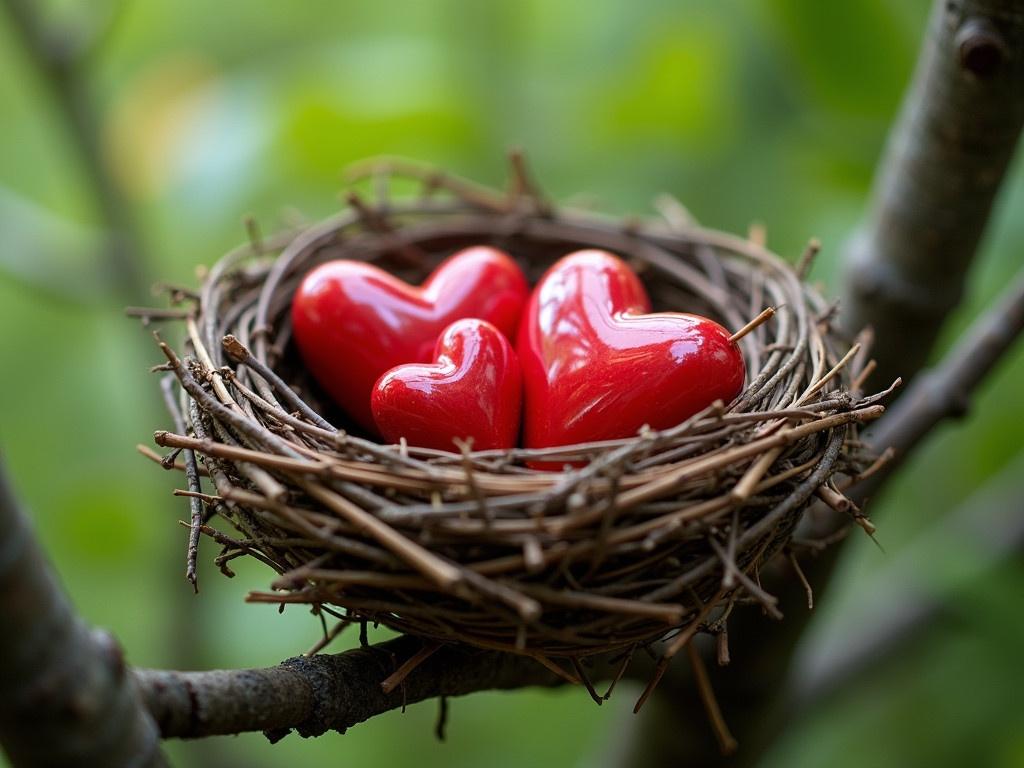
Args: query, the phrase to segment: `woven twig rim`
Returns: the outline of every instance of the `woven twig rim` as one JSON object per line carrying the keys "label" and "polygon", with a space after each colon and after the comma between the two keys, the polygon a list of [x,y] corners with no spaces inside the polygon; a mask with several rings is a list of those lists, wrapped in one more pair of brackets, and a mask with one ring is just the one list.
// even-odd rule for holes
{"label": "woven twig rim", "polygon": [[[182,319],[186,329],[182,354],[161,341],[167,359],[164,391],[176,422],[174,430],[156,432],[156,443],[173,450],[160,461],[185,471],[191,505],[190,572],[201,532],[223,546],[217,562],[227,573],[231,558],[254,556],[279,574],[270,591],[251,592],[252,602],[309,604],[345,624],[370,621],[439,642],[459,642],[533,656],[571,680],[584,676],[576,660],[597,653],[628,651],[669,636],[668,658],[698,631],[720,631],[733,604],[752,601],[776,615],[775,599],[758,586],[757,570],[789,543],[803,511],[818,498],[868,524],[840,490],[878,465],[857,439],[858,425],[880,416],[882,393],[865,397],[860,387],[870,368],[866,344],[851,345],[832,328],[833,309],[791,266],[756,241],[694,226],[679,205],[665,205],[666,220],[621,220],[549,205],[535,191],[519,165],[508,195],[407,163],[372,164],[372,200],[351,192],[348,207],[326,221],[264,239],[251,226],[250,242],[225,256],[209,271],[198,294],[172,287],[178,309],[138,312],[149,320]],[[629,260],[645,281],[656,308],[704,313],[737,330],[766,306],[778,308],[775,317],[739,340],[747,364],[748,384],[734,403],[717,403],[676,427],[627,439],[541,450],[447,452],[381,444],[339,429],[291,350],[288,310],[296,285],[313,266],[338,257],[374,262],[415,283],[457,248],[481,242],[506,249],[534,280],[556,258],[579,248],[605,248]],[[386,191],[395,177],[420,183],[423,195],[393,202]],[[589,462],[559,473],[530,469],[527,460]],[[216,515],[238,532],[230,535],[206,525]],[[575,660],[571,672],[554,662],[560,658]]]}

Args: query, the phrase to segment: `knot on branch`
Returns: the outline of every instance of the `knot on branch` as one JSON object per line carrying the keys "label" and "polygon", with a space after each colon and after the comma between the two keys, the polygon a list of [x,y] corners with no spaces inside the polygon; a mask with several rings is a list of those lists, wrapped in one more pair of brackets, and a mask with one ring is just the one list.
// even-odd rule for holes
{"label": "knot on branch", "polygon": [[120,681],[125,675],[127,667],[123,649],[119,641],[109,632],[103,629],[93,629],[91,633],[93,642],[101,659],[110,673],[113,680]]}
{"label": "knot on branch", "polygon": [[1009,53],[1008,46],[999,31],[991,21],[984,18],[974,17],[966,20],[957,31],[955,42],[961,67],[980,80],[990,80],[1001,68]]}
{"label": "knot on branch", "polygon": [[[320,736],[332,729],[342,734],[351,726],[363,721],[386,709],[379,701],[386,697],[379,684],[394,671],[395,662],[392,654],[380,647],[367,647],[354,650],[342,655],[321,655],[293,657],[283,662],[281,666],[296,673],[310,689],[313,704],[308,718],[293,729],[304,738]],[[273,742],[288,734],[289,728],[281,731],[268,731],[265,736]]]}

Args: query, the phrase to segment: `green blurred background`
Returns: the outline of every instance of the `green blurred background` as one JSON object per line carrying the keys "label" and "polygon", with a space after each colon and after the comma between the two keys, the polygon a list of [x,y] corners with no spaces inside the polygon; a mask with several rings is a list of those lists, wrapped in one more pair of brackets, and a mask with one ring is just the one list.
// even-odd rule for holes
{"label": "green blurred background", "polygon": [[[100,158],[136,225],[143,278],[193,283],[195,270],[243,238],[242,217],[253,213],[267,231],[300,215],[314,219],[336,211],[343,165],[379,153],[413,156],[496,185],[503,180],[505,148],[523,146],[547,191],[615,212],[645,212],[656,192],[671,191],[706,225],[743,232],[754,219],[766,223],[770,247],[793,259],[813,234],[826,244],[813,274],[833,293],[840,250],[862,212],[875,163],[914,62],[929,7],[927,0],[725,0],[567,1],[275,2],[138,0],[127,4],[82,75],[99,122]],[[308,648],[319,636],[319,622],[305,612],[244,604],[245,591],[268,584],[268,572],[240,563],[233,581],[211,567],[212,546],[202,553],[201,594],[194,598],[183,577],[186,505],[169,497],[176,480],[137,455],[133,446],[168,424],[147,367],[160,357],[141,327],[121,315],[124,304],[157,300],[120,290],[102,266],[99,205],[66,121],[4,12],[0,17],[0,448],[69,592],[87,620],[115,631],[138,666],[206,667],[268,665]],[[765,761],[767,766],[1024,766],[1024,564],[1019,556],[993,563],[984,550],[936,525],[955,510],[987,503],[975,493],[998,477],[1000,499],[1021,489],[1024,350],[1017,350],[983,389],[968,423],[942,428],[873,508],[885,553],[858,537],[805,645],[805,660],[837,655],[895,585],[949,603],[942,622],[858,676],[856,683],[815,702]],[[273,747],[256,734],[168,748],[182,765],[591,766],[609,752],[633,698],[627,690],[599,710],[582,690],[481,695],[452,701],[448,743],[433,740],[434,705],[423,704],[314,741],[291,736]],[[968,304],[951,319],[944,346],[991,300],[1015,269],[1024,243],[1024,174],[1014,169],[969,288]],[[90,29],[111,11],[104,0],[39,3],[53,29]]]}

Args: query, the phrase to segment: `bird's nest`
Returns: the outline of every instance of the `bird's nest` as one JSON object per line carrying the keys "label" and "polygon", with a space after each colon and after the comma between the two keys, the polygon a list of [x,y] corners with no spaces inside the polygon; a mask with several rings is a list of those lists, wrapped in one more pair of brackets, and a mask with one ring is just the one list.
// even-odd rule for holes
{"label": "bird's nest", "polygon": [[[800,278],[807,261],[795,268],[767,250],[755,233],[746,238],[698,228],[676,202],[661,200],[661,219],[620,219],[554,207],[537,194],[520,162],[514,162],[510,191],[502,193],[444,174],[397,162],[367,165],[370,195],[352,192],[343,211],[323,222],[263,239],[252,227],[249,243],[225,256],[205,275],[200,292],[171,288],[176,308],[141,312],[148,319],[182,319],[186,328],[183,348],[161,344],[168,360],[164,391],[177,421],[174,431],[157,431],[156,443],[172,450],[161,462],[185,471],[191,507],[190,575],[201,532],[224,547],[216,562],[230,575],[229,560],[248,554],[277,572],[270,590],[251,593],[252,602],[308,604],[341,622],[375,622],[426,639],[425,649],[455,642],[532,656],[565,677],[586,679],[580,659],[597,653],[630,651],[669,637],[661,653],[669,659],[698,631],[720,631],[733,604],[755,601],[775,613],[774,598],[759,587],[759,568],[788,548],[800,517],[812,503],[826,502],[868,525],[841,492],[874,462],[857,438],[859,426],[881,414],[880,395],[864,396],[860,387],[870,368],[864,350],[832,329],[834,308]],[[509,252],[533,281],[559,257],[581,248],[603,248],[625,258],[640,274],[657,309],[704,313],[736,331],[769,306],[777,313],[740,339],[748,373],[745,389],[733,403],[718,403],[671,429],[608,442],[535,450],[445,452],[378,443],[353,431],[305,373],[291,339],[288,310],[297,284],[314,266],[335,258],[377,263],[410,282],[420,282],[447,254],[473,244],[492,244]],[[418,183],[423,193],[392,201],[387,186],[395,180]],[[537,461],[574,463],[559,473],[529,468]],[[207,525],[213,517],[236,529],[231,535]]]}

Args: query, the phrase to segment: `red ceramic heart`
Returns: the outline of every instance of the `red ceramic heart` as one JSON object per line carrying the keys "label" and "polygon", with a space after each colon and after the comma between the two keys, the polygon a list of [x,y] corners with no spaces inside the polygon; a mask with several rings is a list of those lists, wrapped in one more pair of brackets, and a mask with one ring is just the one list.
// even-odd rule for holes
{"label": "red ceramic heart", "polygon": [[376,381],[385,371],[399,364],[430,361],[438,336],[453,321],[468,317],[486,319],[509,338],[513,338],[529,289],[522,271],[508,255],[494,248],[480,246],[463,250],[445,260],[420,288],[411,286],[378,268],[358,261],[332,261],[313,270],[303,281],[295,295],[292,307],[293,333],[305,363],[321,386],[362,426],[372,431],[374,426],[370,408],[370,393]]}
{"label": "red ceramic heart", "polygon": [[658,430],[676,425],[719,399],[728,403],[741,391],[746,371],[741,353],[726,329],[705,317],[678,313],[650,313],[650,301],[642,284],[633,271],[619,259],[604,251],[581,251],[566,256],[550,268],[531,295],[516,343],[524,378],[524,444],[528,449],[634,436],[644,424]]}
{"label": "red ceramic heart", "polygon": [[519,363],[510,342],[495,326],[482,320],[464,319],[450,325],[438,340],[432,365],[405,364],[391,369],[377,381],[371,396],[371,409],[380,434],[394,444],[404,437],[409,445],[457,451],[455,440],[471,438],[474,450],[513,448],[519,431],[522,382]]}

